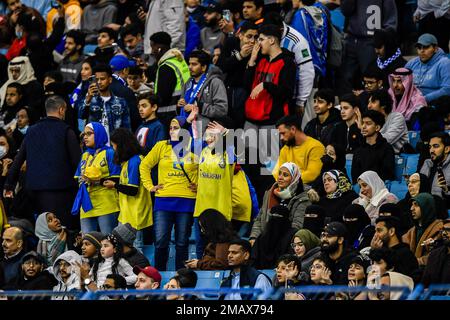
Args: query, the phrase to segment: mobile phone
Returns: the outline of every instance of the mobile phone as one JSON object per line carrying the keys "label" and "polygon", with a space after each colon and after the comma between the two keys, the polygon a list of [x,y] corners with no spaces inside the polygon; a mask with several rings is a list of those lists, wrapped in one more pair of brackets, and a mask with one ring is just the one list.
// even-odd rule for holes
{"label": "mobile phone", "polygon": [[223,9],[222,15],[224,19],[228,22],[232,21],[231,20],[231,11],[227,9],[225,9],[224,11]]}
{"label": "mobile phone", "polygon": [[60,3],[56,0],[52,0],[51,2],[51,6],[52,8],[56,8],[57,9],[61,7]]}

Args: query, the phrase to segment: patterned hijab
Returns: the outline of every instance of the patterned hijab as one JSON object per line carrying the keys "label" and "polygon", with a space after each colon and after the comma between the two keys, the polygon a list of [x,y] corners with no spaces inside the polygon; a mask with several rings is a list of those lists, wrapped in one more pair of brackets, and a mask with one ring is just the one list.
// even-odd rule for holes
{"label": "patterned hijab", "polygon": [[292,178],[290,185],[286,187],[286,188],[282,190],[277,186],[277,187],[274,191],[275,194],[282,199],[288,199],[293,197],[296,193],[299,183],[303,183],[301,181],[301,175],[300,171],[298,167],[295,163],[290,162],[286,162],[279,167],[281,168],[279,169],[284,168],[288,170]]}
{"label": "patterned hijab", "polygon": [[336,170],[332,170],[325,172],[322,177],[323,180],[327,174],[329,176],[336,182],[337,186],[337,189],[332,193],[327,195],[326,197],[330,199],[335,199],[339,198],[346,192],[351,190],[352,186],[350,182],[346,176],[342,171]]}

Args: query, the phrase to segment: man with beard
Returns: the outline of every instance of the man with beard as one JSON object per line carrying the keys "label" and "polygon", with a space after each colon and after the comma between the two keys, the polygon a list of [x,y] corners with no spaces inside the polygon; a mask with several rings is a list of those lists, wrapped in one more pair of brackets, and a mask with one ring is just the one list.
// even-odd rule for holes
{"label": "man with beard", "polygon": [[70,81],[75,83],[76,82],[84,60],[86,58],[83,54],[83,50],[85,42],[84,39],[84,35],[81,31],[77,30],[69,30],[66,34],[64,58],[60,64],[58,69],[63,76],[63,81],[65,82]]}
{"label": "man with beard", "polygon": [[222,31],[219,26],[219,22],[222,17],[222,9],[219,4],[211,3],[206,9],[206,11],[204,15],[206,27],[202,28],[200,35],[202,48],[210,53],[214,52],[212,51],[223,42],[225,35]]}
{"label": "man with beard", "polygon": [[443,223],[443,225],[440,231],[442,238],[442,245],[437,247],[430,253],[427,266],[425,268],[422,280],[422,282],[426,288],[431,284],[450,284],[450,219],[446,219]]}
{"label": "man with beard", "polygon": [[322,165],[321,159],[325,152],[325,147],[317,140],[306,135],[301,128],[301,118],[297,116],[285,116],[278,121],[276,125],[279,133],[280,139],[283,145],[276,165],[273,171],[273,176],[277,179],[280,165],[287,162],[293,162],[298,166],[302,174],[302,182],[306,184],[313,182],[319,175],[321,171]]}
{"label": "man with beard", "polygon": [[450,181],[450,158],[448,155],[450,151],[450,138],[448,134],[444,132],[431,134],[429,142],[429,150],[431,159],[426,159],[420,171],[420,172],[428,177],[431,184],[431,193],[440,197],[447,201],[447,210],[449,207],[449,202],[446,197],[450,196],[450,191],[448,186]]}
{"label": "man with beard", "polygon": [[331,261],[330,272],[331,270],[333,284],[338,285],[346,285],[348,282],[347,275],[347,271],[353,259],[356,257],[357,253],[351,250],[345,249],[345,238],[347,233],[347,229],[343,223],[339,222],[331,222],[326,225],[321,235],[321,250]]}
{"label": "man with beard", "polygon": [[397,217],[391,216],[381,216],[376,221],[375,232],[371,244],[371,248],[374,249],[386,247],[393,251],[393,259],[394,271],[407,275],[411,277],[419,268],[417,260],[406,243],[401,242],[401,238],[398,234],[398,225],[400,221]]}

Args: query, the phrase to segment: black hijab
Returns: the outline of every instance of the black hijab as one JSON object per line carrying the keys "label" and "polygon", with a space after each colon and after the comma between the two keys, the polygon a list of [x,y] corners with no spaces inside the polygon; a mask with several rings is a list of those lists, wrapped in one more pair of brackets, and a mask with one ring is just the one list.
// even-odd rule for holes
{"label": "black hijab", "polygon": [[348,230],[346,239],[349,246],[353,248],[359,248],[360,246],[359,239],[361,234],[368,225],[370,227],[371,221],[364,208],[364,207],[358,204],[350,204],[344,211],[343,216],[343,220]]}
{"label": "black hijab", "polygon": [[[320,238],[320,235],[323,230],[325,223],[326,212],[324,208],[322,206],[316,205],[309,205],[305,210],[305,214],[304,219],[303,228],[309,230],[313,233]],[[317,215],[317,217],[313,216],[310,215]]]}

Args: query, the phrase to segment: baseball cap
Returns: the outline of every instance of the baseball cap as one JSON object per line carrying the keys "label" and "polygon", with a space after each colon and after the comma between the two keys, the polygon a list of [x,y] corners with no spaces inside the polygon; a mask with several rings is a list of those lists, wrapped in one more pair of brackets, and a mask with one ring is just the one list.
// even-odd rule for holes
{"label": "baseball cap", "polygon": [[116,55],[110,60],[109,64],[112,70],[112,72],[115,72],[123,70],[123,69],[131,67],[135,65],[135,64],[126,57],[122,55]]}
{"label": "baseball cap", "polygon": [[222,13],[222,9],[220,5],[221,4],[214,3],[209,4],[206,8],[206,12],[209,13],[217,12],[218,13]]}
{"label": "baseball cap", "polygon": [[347,233],[347,229],[345,225],[343,223],[334,221],[329,223],[325,226],[324,231],[325,232],[330,236],[345,237],[346,233]]}
{"label": "baseball cap", "polygon": [[137,275],[141,272],[145,274],[147,276],[151,278],[156,282],[161,283],[162,277],[158,270],[155,268],[151,266],[148,266],[144,268],[138,267],[140,266],[136,266],[133,268],[133,272]]}
{"label": "baseball cap", "polygon": [[427,46],[432,45],[437,45],[438,43],[437,39],[434,35],[427,33],[425,33],[420,36],[417,41],[416,46],[419,45]]}

